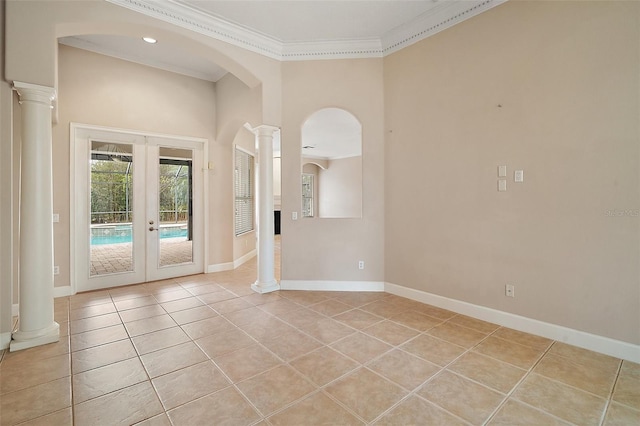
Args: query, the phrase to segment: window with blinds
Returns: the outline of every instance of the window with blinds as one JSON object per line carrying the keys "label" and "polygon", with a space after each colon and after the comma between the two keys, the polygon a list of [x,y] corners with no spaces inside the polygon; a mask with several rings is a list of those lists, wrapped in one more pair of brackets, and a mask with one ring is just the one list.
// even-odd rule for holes
{"label": "window with blinds", "polygon": [[254,156],[236,148],[235,153],[235,236],[254,230],[254,185],[253,181],[254,165]]}

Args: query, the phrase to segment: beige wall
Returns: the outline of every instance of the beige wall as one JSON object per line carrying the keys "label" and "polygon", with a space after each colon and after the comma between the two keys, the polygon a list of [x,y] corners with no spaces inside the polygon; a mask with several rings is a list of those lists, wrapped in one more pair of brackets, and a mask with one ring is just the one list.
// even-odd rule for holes
{"label": "beige wall", "polygon": [[[383,92],[382,59],[368,59],[362,60],[283,62],[282,93],[283,105],[282,152],[282,280],[382,281],[384,277],[383,261],[384,245]],[[324,107],[336,107],[344,109],[355,115],[362,125],[363,155],[363,217],[358,219],[339,219],[301,218],[301,198],[300,175],[302,170],[301,155],[301,126],[312,113]],[[358,260],[365,260],[365,270],[358,270]],[[298,220],[292,221],[292,211],[298,212]]]}
{"label": "beige wall", "polygon": [[[69,184],[69,177],[69,126],[70,122],[168,134],[204,138],[210,141],[211,156],[215,156],[217,146],[213,143],[215,136],[215,87],[213,83],[156,69],[66,46],[59,46],[59,89],[58,98],[59,122],[53,127],[53,140],[54,212],[60,214],[60,222],[54,225],[55,264],[60,266],[60,274],[55,277],[55,286],[69,285],[70,279],[69,262]],[[225,244],[210,231],[209,242],[212,254],[220,251],[215,245]],[[223,226],[210,217],[209,229],[213,231]]]}
{"label": "beige wall", "polygon": [[[640,206],[639,151],[640,2],[509,2],[385,58],[386,180],[386,278],[388,282],[636,344],[640,343],[640,227],[638,213]],[[497,165],[508,165],[508,192],[497,192]],[[503,296],[506,283],[515,284],[515,299]],[[513,183],[515,169],[524,169],[524,183]]]}
{"label": "beige wall", "polygon": [[320,218],[359,218],[362,214],[362,156],[348,158],[329,160],[327,168],[319,170],[317,198]]}

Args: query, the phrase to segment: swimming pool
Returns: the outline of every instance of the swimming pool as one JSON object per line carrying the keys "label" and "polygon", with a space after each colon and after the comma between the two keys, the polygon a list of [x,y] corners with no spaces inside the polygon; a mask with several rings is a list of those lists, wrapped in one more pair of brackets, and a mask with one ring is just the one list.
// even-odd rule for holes
{"label": "swimming pool", "polygon": [[[131,224],[115,224],[111,225],[100,225],[91,227],[91,234],[90,245],[99,245],[125,243],[130,243],[132,240],[132,228]],[[172,238],[187,238],[187,223],[165,226],[161,226],[159,231],[161,239]]]}

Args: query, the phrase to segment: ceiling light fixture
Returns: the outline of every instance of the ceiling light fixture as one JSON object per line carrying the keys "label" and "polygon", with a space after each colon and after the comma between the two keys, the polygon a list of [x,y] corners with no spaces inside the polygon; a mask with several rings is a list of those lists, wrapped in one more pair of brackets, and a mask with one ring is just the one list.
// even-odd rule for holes
{"label": "ceiling light fixture", "polygon": [[146,42],[152,44],[158,43],[157,42],[157,40],[155,38],[149,37],[143,37],[142,39]]}

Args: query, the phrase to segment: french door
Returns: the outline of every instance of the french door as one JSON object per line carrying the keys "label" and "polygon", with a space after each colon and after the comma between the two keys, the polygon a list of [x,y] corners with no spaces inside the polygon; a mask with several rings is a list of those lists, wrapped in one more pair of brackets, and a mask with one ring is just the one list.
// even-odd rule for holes
{"label": "french door", "polygon": [[204,272],[204,190],[203,165],[205,142],[199,139],[161,136],[72,124],[74,179],[72,187],[74,222],[72,226],[72,249],[76,291],[85,291],[195,274]]}

